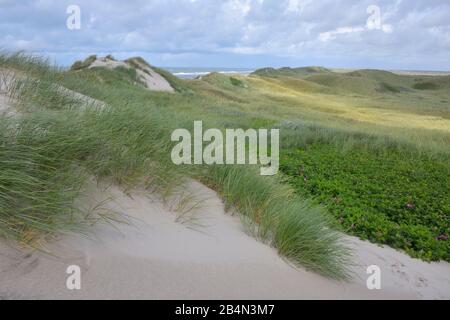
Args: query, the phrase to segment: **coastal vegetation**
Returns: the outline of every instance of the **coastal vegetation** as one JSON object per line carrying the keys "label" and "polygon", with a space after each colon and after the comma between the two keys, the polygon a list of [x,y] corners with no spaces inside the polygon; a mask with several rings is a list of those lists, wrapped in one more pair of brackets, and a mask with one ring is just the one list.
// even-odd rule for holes
{"label": "coastal vegetation", "polygon": [[[450,76],[402,76],[384,71],[362,70],[343,73],[317,67],[293,69],[263,69],[249,76],[213,74],[194,80],[180,80],[166,71],[152,67],[175,88],[175,93],[151,91],[140,85],[132,69],[86,68],[85,61],[68,71],[50,65],[42,58],[21,54],[1,54],[0,70],[14,70],[15,78],[8,81],[6,93],[12,100],[18,115],[0,118],[0,237],[35,245],[50,236],[66,232],[85,232],[85,226],[98,220],[100,215],[78,210],[77,204],[87,178],[109,179],[127,189],[139,187],[168,196],[189,178],[196,179],[218,192],[229,210],[238,212],[256,237],[273,246],[292,262],[324,275],[339,279],[348,278],[347,265],[352,261],[341,231],[404,250],[413,256],[428,260],[449,260],[449,242],[450,108]],[[171,161],[171,132],[179,127],[189,129],[197,119],[210,128],[279,128],[281,136],[281,174],[276,177],[261,177],[257,166],[175,166]],[[112,213],[102,214],[100,218],[116,221],[121,219]]]}

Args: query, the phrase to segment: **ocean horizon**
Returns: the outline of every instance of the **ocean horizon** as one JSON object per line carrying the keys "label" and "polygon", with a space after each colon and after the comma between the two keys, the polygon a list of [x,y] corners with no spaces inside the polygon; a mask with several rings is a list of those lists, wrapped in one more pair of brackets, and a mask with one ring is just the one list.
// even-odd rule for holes
{"label": "ocean horizon", "polygon": [[174,75],[180,78],[185,79],[194,79],[200,76],[203,76],[211,73],[216,72],[224,74],[236,74],[247,75],[251,73],[257,69],[245,68],[229,68],[209,67],[211,68],[205,67],[162,67]]}

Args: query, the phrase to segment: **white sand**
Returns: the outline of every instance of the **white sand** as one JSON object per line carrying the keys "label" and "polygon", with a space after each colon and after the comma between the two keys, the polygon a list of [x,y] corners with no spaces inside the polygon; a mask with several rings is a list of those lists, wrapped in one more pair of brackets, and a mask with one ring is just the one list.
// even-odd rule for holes
{"label": "white sand", "polygon": [[[151,199],[140,192],[133,192],[131,197],[126,195],[117,187],[101,190],[93,184],[86,193],[90,198],[79,200],[85,206],[107,199],[113,199],[105,203],[104,208],[127,214],[134,225],[97,225],[93,227],[95,238],[89,239],[78,236],[65,236],[47,246],[52,255],[30,250],[19,250],[0,243],[0,297],[8,298],[69,299],[275,299],[387,299],[450,298],[450,268],[448,263],[425,263],[390,249],[386,249],[352,238],[360,266],[355,266],[356,278],[350,283],[343,283],[327,279],[313,273],[292,267],[276,254],[274,249],[257,241],[245,233],[239,219],[225,213],[222,202],[212,190],[194,182],[189,188],[206,199],[195,215],[203,226],[175,223],[176,214],[166,209],[159,200]],[[366,266],[373,264],[379,265],[382,270],[382,290],[369,291],[366,287]],[[82,288],[78,291],[66,290],[66,268],[73,263],[82,268]]]}
{"label": "white sand", "polygon": [[[133,61],[139,66],[139,68],[135,68],[140,81],[144,84],[147,89],[154,91],[171,92],[175,91],[166,79],[156,72],[151,68],[143,64],[136,60]],[[101,58],[97,58],[88,68],[99,67],[103,67],[113,69],[119,67],[132,68],[134,67],[125,61],[119,61],[113,60],[107,57],[103,57]]]}
{"label": "white sand", "polygon": [[156,72],[151,68],[146,65],[141,63],[137,59],[133,59],[134,63],[140,67],[136,71],[141,80],[146,86],[148,89],[152,90],[169,92],[173,92],[175,91],[167,81],[166,79]]}

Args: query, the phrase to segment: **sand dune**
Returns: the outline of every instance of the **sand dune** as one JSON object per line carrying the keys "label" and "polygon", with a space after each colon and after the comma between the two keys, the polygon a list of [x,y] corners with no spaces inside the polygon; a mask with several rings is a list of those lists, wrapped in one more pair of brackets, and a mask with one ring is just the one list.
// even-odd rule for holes
{"label": "sand dune", "polygon": [[88,68],[101,67],[112,69],[119,67],[130,68],[134,68],[140,81],[148,89],[154,91],[171,92],[175,91],[166,79],[156,72],[151,68],[141,63],[136,59],[131,60],[133,64],[132,66],[128,61],[117,61],[106,57],[97,58]]}
{"label": "sand dune", "polygon": [[[132,223],[118,225],[98,224],[92,227],[92,237],[88,238],[76,235],[62,237],[46,246],[49,253],[27,250],[0,244],[0,297],[7,298],[40,299],[271,299],[407,299],[430,298],[437,299],[450,298],[450,265],[446,263],[429,264],[409,257],[392,249],[382,248],[353,238],[349,239],[356,251],[355,277],[350,283],[344,283],[330,280],[313,273],[292,267],[276,254],[275,250],[246,234],[239,219],[224,212],[223,204],[214,191],[194,182],[186,188],[205,200],[195,212],[196,220],[187,220],[184,224],[175,222],[177,215],[169,210],[160,200],[137,190],[128,196],[117,187],[101,187],[91,184],[86,191],[86,199],[79,199],[86,208],[100,201],[106,201],[103,208],[127,215]],[[372,264],[380,265],[382,272],[382,290],[369,291],[366,287],[366,267]],[[81,290],[70,291],[66,287],[66,267],[74,264],[81,267]]]}

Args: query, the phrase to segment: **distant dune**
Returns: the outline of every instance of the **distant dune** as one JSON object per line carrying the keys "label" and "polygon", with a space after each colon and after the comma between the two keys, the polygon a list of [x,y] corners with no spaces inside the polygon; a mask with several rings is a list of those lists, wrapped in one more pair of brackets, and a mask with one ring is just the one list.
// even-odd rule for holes
{"label": "distant dune", "polygon": [[139,57],[131,58],[124,61],[117,61],[111,55],[103,57],[92,56],[82,62],[78,61],[72,65],[71,70],[80,70],[86,68],[102,68],[113,69],[121,67],[135,70],[137,78],[146,88],[153,91],[174,92],[174,90],[168,81],[151,67],[146,61]]}

